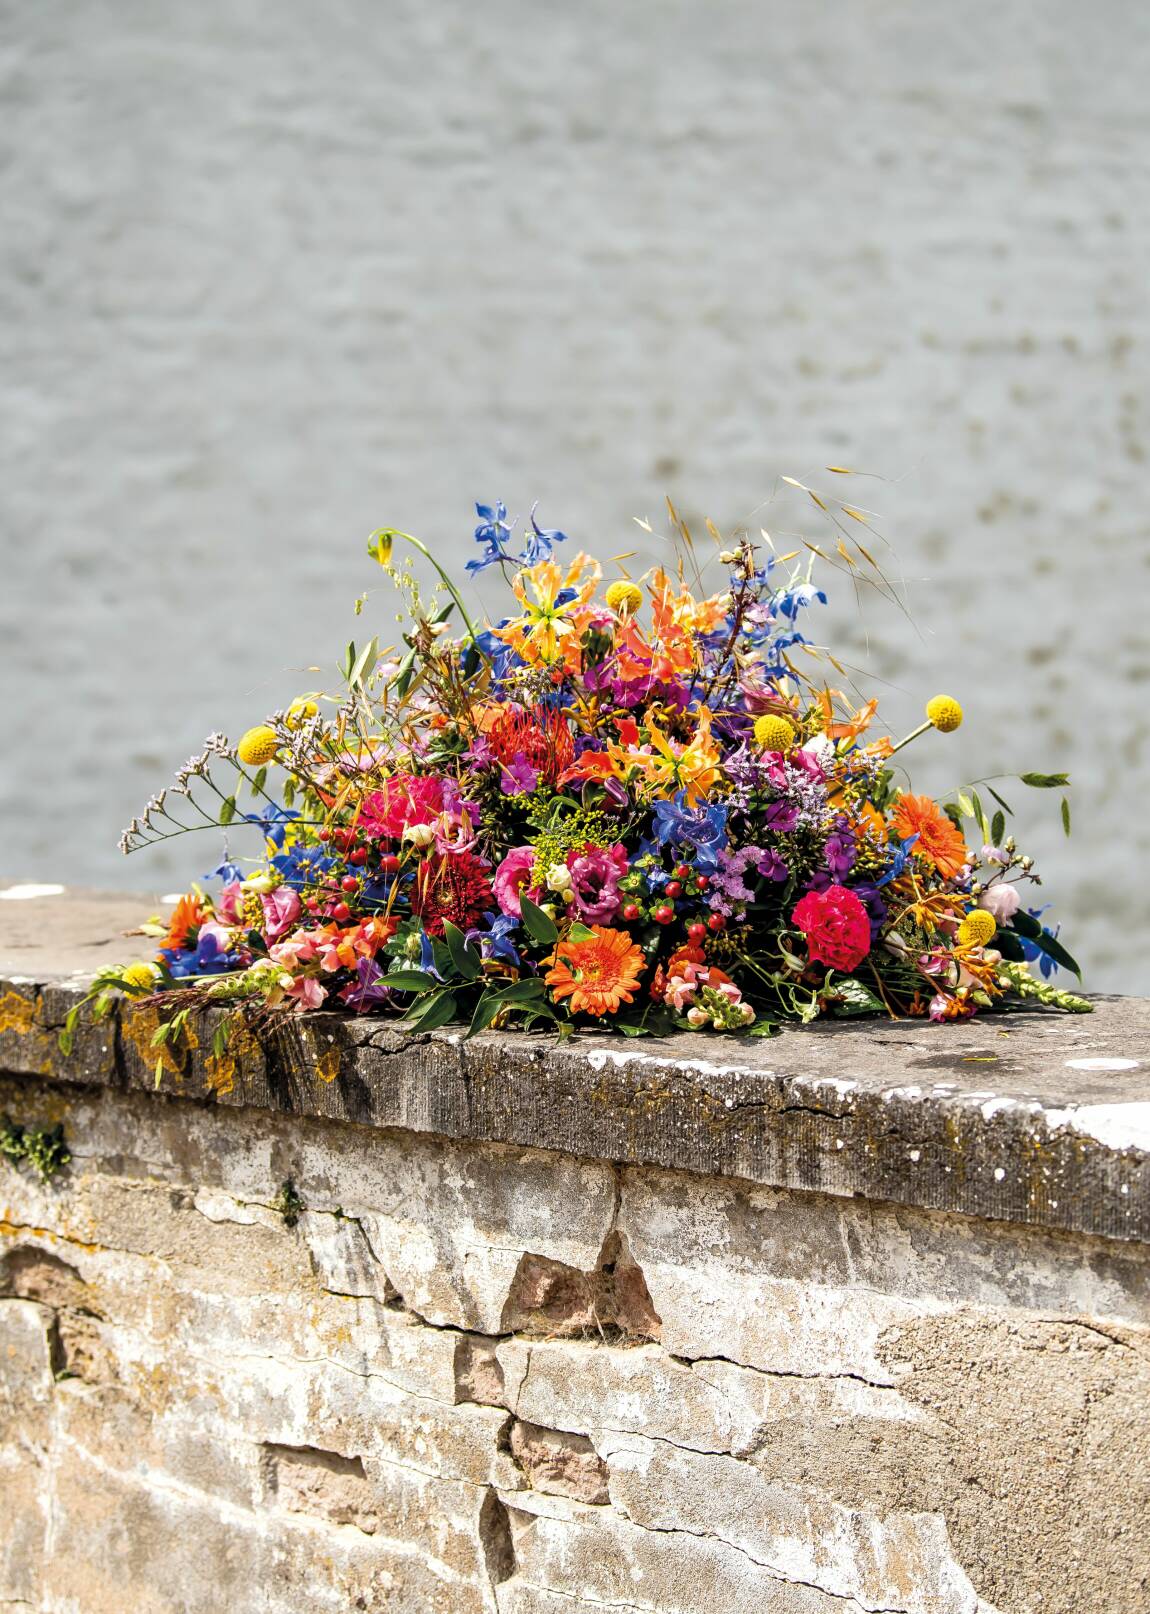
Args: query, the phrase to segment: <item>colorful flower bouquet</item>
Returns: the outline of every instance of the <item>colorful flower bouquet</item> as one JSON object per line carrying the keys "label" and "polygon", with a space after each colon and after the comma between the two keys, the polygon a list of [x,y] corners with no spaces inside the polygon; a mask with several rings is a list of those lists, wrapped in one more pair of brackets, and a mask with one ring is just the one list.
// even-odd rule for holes
{"label": "colorful flower bouquet", "polygon": [[[467,570],[503,569],[515,598],[511,615],[477,628],[459,589],[417,538],[381,530],[369,548],[405,601],[400,649],[348,645],[339,695],[307,692],[232,743],[215,733],[123,835],[124,852],[210,825],[256,832],[266,848],[254,865],[225,852],[214,895],[196,887],[146,931],[158,941],[156,960],[102,973],[93,991],[191,1005],[229,1003],[248,1027],[278,1012],[340,1008],[355,1014],[397,1014],[415,1031],[463,1020],[472,1033],[494,1024],[616,1027],[631,1035],[695,1028],[763,1036],[783,1022],[868,1013],[948,1020],[1024,1002],[1084,1011],[1090,1004],[1048,984],[1052,970],[1078,966],[1021,894],[1037,877],[1005,829],[1010,806],[986,781],[993,817],[970,786],[943,806],[901,784],[896,756],[920,734],[952,732],[963,719],[957,700],[935,695],[919,728],[899,741],[874,734],[876,701],[854,706],[820,674],[838,661],[807,643],[798,621],[825,594],[811,582],[812,544],[789,556],[742,536],[725,547],[711,527],[723,580],[710,592],[701,583],[690,533],[670,509],[698,585],[658,567],[638,583],[623,574],[602,589],[601,566],[584,554],[556,559],[564,534],[529,522],[518,554],[504,505],[478,506],[480,553]],[[425,600],[410,561],[415,551],[435,570],[437,593]],[[1022,774],[1024,784],[1059,789],[1066,776]]]}

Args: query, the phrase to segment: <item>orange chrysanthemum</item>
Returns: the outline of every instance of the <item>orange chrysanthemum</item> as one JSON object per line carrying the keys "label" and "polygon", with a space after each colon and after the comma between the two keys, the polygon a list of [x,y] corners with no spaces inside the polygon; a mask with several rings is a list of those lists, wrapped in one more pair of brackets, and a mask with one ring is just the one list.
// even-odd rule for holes
{"label": "orange chrysanthemum", "polygon": [[969,854],[962,834],[931,798],[907,794],[900,797],[891,817],[891,827],[900,840],[917,834],[918,838],[912,849],[913,854],[928,860],[943,878],[954,878],[966,863]]}
{"label": "orange chrysanthemum", "polygon": [[599,1016],[617,1012],[623,1002],[634,1002],[634,991],[645,962],[642,950],[632,939],[629,931],[593,926],[591,937],[576,941],[568,940],[559,944],[556,964],[544,977],[555,998],[569,997],[572,1010]]}

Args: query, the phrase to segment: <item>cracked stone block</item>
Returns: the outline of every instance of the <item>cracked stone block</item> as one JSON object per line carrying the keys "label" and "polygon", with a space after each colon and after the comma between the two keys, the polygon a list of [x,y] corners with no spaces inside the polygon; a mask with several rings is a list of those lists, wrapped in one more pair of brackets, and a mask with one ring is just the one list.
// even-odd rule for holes
{"label": "cracked stone block", "polygon": [[300,1231],[306,1241],[317,1280],[324,1290],[348,1296],[372,1298],[383,1304],[396,1300],[398,1292],[378,1260],[362,1227],[357,1220],[344,1216],[322,1215],[304,1212],[300,1220]]}
{"label": "cracked stone block", "polygon": [[756,1467],[732,1457],[700,1454],[632,1435],[604,1436],[598,1446],[609,1465],[611,1503],[641,1528],[715,1538],[764,1566],[785,1581],[807,1583],[838,1599],[855,1598],[867,1608],[900,1610],[900,1614],[976,1614],[977,1594],[951,1552],[944,1519],[935,1514],[891,1511],[884,1516],[835,1503],[827,1493],[815,1487],[783,1485],[766,1478]]}
{"label": "cracked stone block", "polygon": [[[572,1606],[599,1604],[654,1614],[715,1614],[721,1610],[770,1610],[772,1614],[863,1614],[863,1604],[830,1596],[819,1589],[777,1576],[742,1552],[711,1537],[644,1529],[606,1509],[594,1508],[571,1520],[510,1510],[518,1581],[538,1590],[563,1595]],[[504,1608],[516,1608],[514,1594],[507,1597]],[[530,1601],[517,1606],[530,1609]]]}
{"label": "cracked stone block", "polygon": [[731,1447],[731,1416],[724,1395],[653,1344],[632,1348],[568,1341],[538,1342],[507,1340],[497,1351],[504,1372],[508,1406],[518,1417],[546,1427],[593,1435],[601,1429],[630,1430],[658,1435],[704,1451],[725,1451]]}
{"label": "cracked stone block", "polygon": [[607,1466],[587,1437],[544,1427],[515,1418],[509,1433],[510,1452],[532,1488],[568,1497],[587,1504],[604,1505],[609,1501]]}

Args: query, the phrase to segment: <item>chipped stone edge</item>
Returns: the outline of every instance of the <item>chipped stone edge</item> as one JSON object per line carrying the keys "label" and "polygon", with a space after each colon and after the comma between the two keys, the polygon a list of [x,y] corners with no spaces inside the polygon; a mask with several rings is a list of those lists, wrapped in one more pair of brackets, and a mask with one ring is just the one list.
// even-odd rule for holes
{"label": "chipped stone edge", "polygon": [[366,1126],[550,1150],[609,1162],[740,1178],[768,1187],[820,1192],[1127,1241],[1150,1242],[1150,1102],[1053,1106],[1031,1099],[893,1085],[878,1091],[844,1079],[795,1077],[769,1069],[692,1057],[677,1059],[650,1047],[607,1049],[531,1035],[487,1033],[466,1042],[458,1030],[408,1035],[394,1023],[315,1014],[255,1049],[222,1074],[206,1056],[214,1016],[203,1016],[196,1042],[159,1080],[126,1004],[102,1025],[82,1024],[71,1057],[59,1053],[55,1031],[83,989],[72,981],[0,980],[0,997],[18,1006],[0,1025],[0,1075],[155,1093],[166,1098],[248,1107]]}

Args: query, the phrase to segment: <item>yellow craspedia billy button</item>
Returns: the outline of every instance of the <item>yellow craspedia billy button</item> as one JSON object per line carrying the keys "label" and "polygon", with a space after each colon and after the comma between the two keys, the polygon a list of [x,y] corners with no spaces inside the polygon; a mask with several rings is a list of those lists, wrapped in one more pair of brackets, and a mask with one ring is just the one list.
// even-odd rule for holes
{"label": "yellow craspedia billy button", "polygon": [[958,701],[946,694],[938,694],[928,702],[925,709],[927,718],[936,730],[945,733],[954,732],[963,722],[963,709]]}
{"label": "yellow craspedia billy button", "polygon": [[319,709],[315,700],[305,696],[300,696],[292,700],[287,710],[286,720],[289,727],[296,730],[306,721],[316,716]]}
{"label": "yellow craspedia billy button", "polygon": [[979,909],[969,912],[959,925],[957,936],[959,944],[963,946],[985,946],[991,941],[997,929],[997,923],[993,915],[985,910]]}
{"label": "yellow craspedia billy button", "polygon": [[275,732],[270,726],[262,725],[251,728],[245,732],[238,743],[237,754],[242,763],[252,766],[261,766],[273,760],[279,748],[279,742]]}
{"label": "yellow craspedia billy button", "polygon": [[156,970],[152,964],[144,962],[137,962],[129,965],[121,971],[121,979],[124,984],[140,988],[151,988],[156,982]]}
{"label": "yellow craspedia billy button", "polygon": [[782,753],[791,749],[796,739],[796,732],[792,724],[784,717],[771,713],[759,717],[755,722],[753,731],[755,740],[763,749]]}
{"label": "yellow craspedia billy button", "polygon": [[642,603],[643,596],[641,588],[630,580],[621,579],[609,584],[605,597],[608,605],[612,610],[624,615],[633,614]]}

